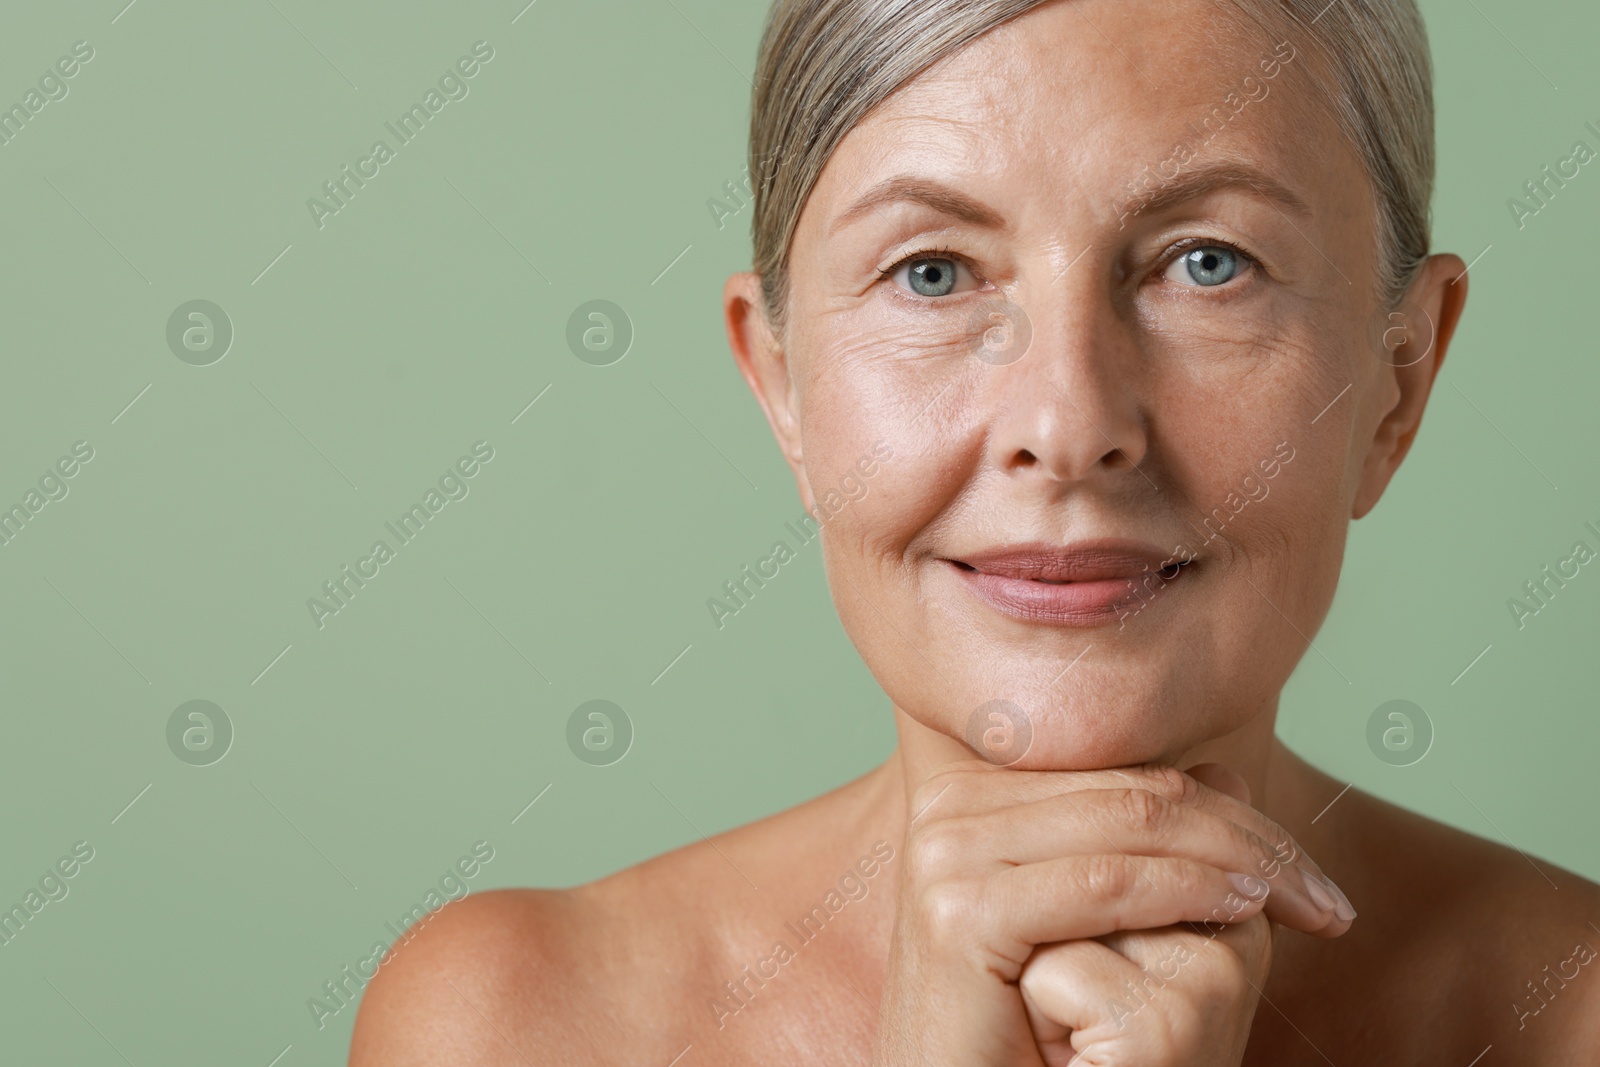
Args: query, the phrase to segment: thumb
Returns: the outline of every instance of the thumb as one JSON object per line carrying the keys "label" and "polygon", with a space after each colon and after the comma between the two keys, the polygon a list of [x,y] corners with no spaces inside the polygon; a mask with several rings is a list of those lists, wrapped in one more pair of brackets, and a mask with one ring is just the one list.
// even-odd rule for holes
{"label": "thumb", "polygon": [[1220,763],[1214,762],[1203,762],[1186,769],[1184,771],[1204,785],[1230,796],[1246,805],[1250,804],[1251,794],[1248,783],[1241,775]]}

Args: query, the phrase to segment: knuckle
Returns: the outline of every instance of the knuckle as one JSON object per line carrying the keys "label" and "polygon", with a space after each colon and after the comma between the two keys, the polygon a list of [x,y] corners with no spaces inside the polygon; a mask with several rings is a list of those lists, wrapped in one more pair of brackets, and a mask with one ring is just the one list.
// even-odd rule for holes
{"label": "knuckle", "polygon": [[1091,899],[1112,900],[1123,897],[1132,886],[1134,875],[1128,861],[1119,854],[1092,854],[1081,858],[1076,866],[1075,873],[1080,894]]}
{"label": "knuckle", "polygon": [[1237,867],[1243,873],[1257,874],[1269,880],[1277,876],[1281,861],[1276,851],[1268,840],[1249,828],[1228,821],[1223,827],[1232,847],[1242,854],[1247,854],[1254,858],[1254,867]]}
{"label": "knuckle", "polygon": [[1170,827],[1174,813],[1172,803],[1162,796],[1141,788],[1131,788],[1123,792],[1118,801],[1123,818],[1129,827],[1144,834],[1161,837]]}
{"label": "knuckle", "polygon": [[932,817],[932,809],[937,802],[945,798],[945,794],[954,787],[956,775],[951,772],[941,772],[930,777],[914,790],[911,802],[911,810],[915,819]]}
{"label": "knuckle", "polygon": [[1225,944],[1226,951],[1215,953],[1216,959],[1212,962],[1209,972],[1214,995],[1223,998],[1230,998],[1242,992],[1246,985],[1249,969],[1244,958],[1240,953],[1240,946],[1230,942]]}
{"label": "knuckle", "polygon": [[1274,824],[1271,829],[1272,836],[1269,843],[1280,862],[1286,864],[1294,863],[1305,858],[1305,854],[1293,837],[1286,831]]}
{"label": "knuckle", "polygon": [[921,929],[930,940],[937,944],[948,944],[955,938],[969,936],[977,925],[981,910],[979,897],[973,886],[968,883],[946,881],[932,884],[919,891],[915,899],[916,911]]}
{"label": "knuckle", "polygon": [[967,834],[961,824],[953,819],[929,822],[914,829],[908,838],[906,847],[908,869],[918,881],[937,881],[949,876],[970,853],[966,840]]}
{"label": "knuckle", "polygon": [[1169,884],[1174,892],[1186,899],[1205,901],[1214,905],[1208,916],[1214,918],[1229,915],[1228,909],[1224,906],[1227,896],[1217,897],[1209,868],[1200,863],[1180,858],[1170,865]]}
{"label": "knuckle", "polygon": [[1198,799],[1202,787],[1198,781],[1188,774],[1170,765],[1148,765],[1146,771],[1147,789],[1174,803],[1187,804]]}
{"label": "knuckle", "polygon": [[1258,842],[1278,863],[1287,865],[1296,862],[1304,857],[1303,851],[1291,834],[1276,822],[1263,816],[1259,830],[1252,835],[1258,838]]}
{"label": "knuckle", "polygon": [[1269,880],[1277,878],[1298,859],[1302,856],[1300,849],[1287,834],[1274,828],[1266,829],[1265,836],[1241,828],[1239,834],[1241,841],[1260,857],[1258,867],[1260,874]]}
{"label": "knuckle", "polygon": [[941,770],[930,776],[913,791],[911,804],[912,824],[918,824],[925,820],[945,818],[970,811],[976,795],[982,784],[978,779],[984,772],[964,768],[960,763],[953,767]]}

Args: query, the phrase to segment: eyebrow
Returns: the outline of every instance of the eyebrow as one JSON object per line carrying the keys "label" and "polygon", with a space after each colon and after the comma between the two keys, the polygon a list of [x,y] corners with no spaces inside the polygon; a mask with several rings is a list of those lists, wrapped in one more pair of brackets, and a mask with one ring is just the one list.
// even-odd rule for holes
{"label": "eyebrow", "polygon": [[[1281,182],[1254,166],[1234,161],[1215,161],[1182,171],[1178,177],[1129,198],[1113,213],[1118,219],[1159,211],[1222,189],[1246,189],[1306,220],[1314,216],[1306,201]],[[832,221],[827,232],[830,236],[878,208],[897,202],[919,203],[943,214],[984,229],[1006,231],[1010,225],[1004,215],[973,197],[939,181],[901,173],[872,187]]]}
{"label": "eyebrow", "polygon": [[1313,213],[1307,202],[1286,185],[1253,165],[1232,160],[1216,160],[1187,170],[1156,188],[1137,193],[1122,204],[1115,213],[1119,219],[1162,210],[1222,189],[1246,189],[1305,220],[1312,219]]}
{"label": "eyebrow", "polygon": [[829,237],[860,218],[885,205],[900,202],[920,203],[936,211],[980,228],[1003,231],[1009,228],[1009,223],[1002,214],[969,195],[939,181],[901,173],[887,179],[868,190],[830,224],[828,231]]}

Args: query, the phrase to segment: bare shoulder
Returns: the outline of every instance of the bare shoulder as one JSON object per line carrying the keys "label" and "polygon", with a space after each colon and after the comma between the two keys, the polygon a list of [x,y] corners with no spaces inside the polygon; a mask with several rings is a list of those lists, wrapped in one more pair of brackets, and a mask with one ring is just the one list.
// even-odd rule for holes
{"label": "bare shoulder", "polygon": [[527,890],[492,890],[468,896],[437,911],[395,945],[364,992],[355,1025],[349,1061],[353,1067],[420,1064],[465,1065],[547,1055],[550,1048],[516,1049],[511,1035],[496,1032],[494,1020],[517,1019],[519,1036],[559,1041],[556,1024],[563,982],[574,952],[570,937],[583,906],[569,891]]}
{"label": "bare shoulder", "polygon": [[[772,930],[816,903],[809,876],[853,861],[863,824],[856,811],[875,786],[865,777],[803,804],[659,855],[590,883],[565,890],[505,889],[470,894],[421,920],[393,950],[364,989],[351,1042],[351,1067],[465,1067],[483,1064],[667,1064],[694,1043],[694,1060],[701,1065],[759,1062],[861,1022],[855,994],[763,997],[753,1011],[766,1013],[762,1027],[723,1032],[725,986],[772,947]],[[819,948],[814,965],[841,964]],[[838,952],[848,953],[849,940],[838,940]]]}
{"label": "bare shoulder", "polygon": [[349,1063],[354,1067],[465,1067],[478,1064],[568,1062],[597,1064],[629,1062],[634,1053],[656,1054],[673,1037],[656,1024],[675,977],[694,971],[706,955],[704,930],[672,920],[681,858],[667,855],[573,890],[505,889],[472,894],[437,911],[396,947],[365,990],[353,1032]]}
{"label": "bare shoulder", "polygon": [[1365,872],[1362,890],[1378,906],[1361,917],[1372,919],[1363,934],[1385,950],[1389,972],[1407,987],[1394,1001],[1408,1000],[1415,1015],[1453,1024],[1474,1056],[1492,1043],[1499,1064],[1577,1062],[1576,1053],[1600,1046],[1600,884],[1501,841],[1475,835],[1363,793],[1352,797],[1361,832],[1354,867]]}

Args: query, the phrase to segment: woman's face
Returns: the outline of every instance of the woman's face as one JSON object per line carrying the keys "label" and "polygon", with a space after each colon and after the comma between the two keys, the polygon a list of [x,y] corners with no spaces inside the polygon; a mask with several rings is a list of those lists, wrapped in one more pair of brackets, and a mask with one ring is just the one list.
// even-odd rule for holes
{"label": "woman's face", "polygon": [[[985,36],[899,91],[846,136],[808,198],[791,245],[788,316],[778,361],[751,375],[812,510],[825,515],[822,542],[831,591],[850,638],[895,704],[924,725],[961,739],[989,701],[1007,700],[1028,716],[1033,740],[1019,767],[1086,768],[1168,759],[1238,728],[1269,706],[1317,631],[1336,588],[1348,521],[1371,507],[1408,446],[1441,350],[1401,370],[1381,344],[1385,322],[1375,297],[1375,200],[1358,158],[1320,101],[1307,41],[1239,30],[1208,0],[1069,0],[1047,4]],[[1336,666],[1317,664],[1321,683],[1345,685]]]}

